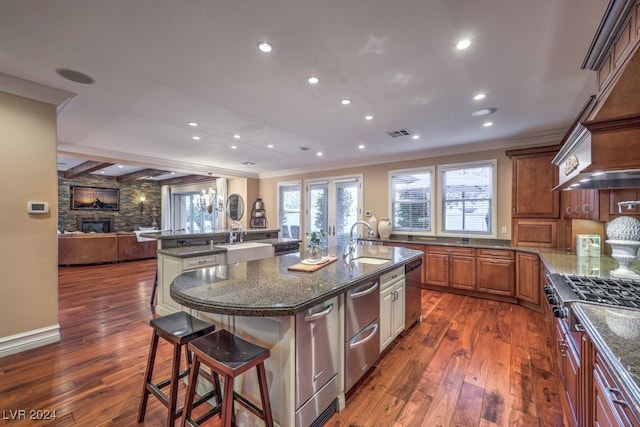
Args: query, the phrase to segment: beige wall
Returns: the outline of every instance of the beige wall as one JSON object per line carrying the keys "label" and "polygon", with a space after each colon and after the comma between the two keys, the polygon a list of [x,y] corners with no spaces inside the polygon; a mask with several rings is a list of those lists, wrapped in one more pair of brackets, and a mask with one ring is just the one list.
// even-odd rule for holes
{"label": "beige wall", "polygon": [[[54,326],[58,323],[57,278],[57,207],[56,140],[56,106],[0,92],[0,168],[4,185],[0,189],[0,233],[2,240],[0,247],[0,270],[2,274],[0,281],[0,339],[46,327]],[[47,214],[27,214],[27,201],[47,201],[51,211]]]}
{"label": "beige wall", "polygon": [[[229,195],[234,194],[240,194],[244,200],[245,206],[245,211],[243,216],[239,222],[241,223],[242,227],[246,229],[249,228],[252,207],[256,199],[260,196],[259,192],[260,188],[259,179],[240,177],[238,178],[228,178],[227,191]],[[275,223],[268,225],[275,227]]]}
{"label": "beige wall", "polygon": [[[497,223],[498,238],[510,240],[511,236],[511,187],[512,165],[511,160],[505,154],[505,149],[421,159],[381,164],[373,166],[340,169],[332,171],[318,172],[262,179],[260,183],[260,192],[265,203],[267,218],[271,218],[270,227],[277,227],[277,183],[282,182],[302,181],[303,185],[305,179],[322,178],[355,174],[363,174],[363,184],[364,211],[371,211],[377,218],[389,217],[389,195],[388,172],[392,170],[477,161],[497,159],[498,166]],[[502,226],[507,226],[507,234],[500,233]],[[303,213],[306,208],[305,204],[306,200],[303,193]],[[440,184],[436,175],[436,186]]]}

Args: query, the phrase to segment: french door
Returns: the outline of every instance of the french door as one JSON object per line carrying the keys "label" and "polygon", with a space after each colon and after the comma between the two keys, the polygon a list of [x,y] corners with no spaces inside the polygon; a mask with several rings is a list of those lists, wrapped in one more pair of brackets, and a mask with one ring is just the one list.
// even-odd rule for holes
{"label": "french door", "polygon": [[[323,243],[327,246],[344,245],[348,243],[351,226],[357,221],[362,219],[362,175],[352,176],[309,181],[306,182],[307,192],[306,227],[307,231],[325,230],[328,234]],[[362,230],[353,230],[355,235],[360,232]]]}

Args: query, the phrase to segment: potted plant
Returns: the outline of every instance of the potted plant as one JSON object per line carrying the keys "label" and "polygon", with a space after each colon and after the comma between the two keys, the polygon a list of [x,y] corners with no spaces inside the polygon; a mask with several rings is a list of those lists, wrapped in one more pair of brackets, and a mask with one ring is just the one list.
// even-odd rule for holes
{"label": "potted plant", "polygon": [[324,239],[327,235],[325,229],[320,229],[306,233],[307,239],[307,245],[309,252],[309,259],[313,261],[321,260],[322,256],[322,246]]}

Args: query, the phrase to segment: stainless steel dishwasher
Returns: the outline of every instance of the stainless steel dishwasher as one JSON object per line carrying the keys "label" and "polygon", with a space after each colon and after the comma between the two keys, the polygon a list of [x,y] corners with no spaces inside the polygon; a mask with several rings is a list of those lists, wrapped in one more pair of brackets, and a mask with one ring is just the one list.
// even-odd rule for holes
{"label": "stainless steel dishwasher", "polygon": [[322,420],[326,419],[337,410],[337,362],[339,341],[338,334],[338,296],[296,315],[296,410],[295,414],[296,426],[301,427],[323,424]]}
{"label": "stainless steel dishwasher", "polygon": [[416,322],[421,320],[421,272],[422,258],[420,258],[405,265],[405,328],[408,328]]}
{"label": "stainless steel dishwasher", "polygon": [[345,393],[349,390],[375,362],[379,356],[380,338],[379,327],[380,291],[378,282],[374,281],[355,286],[346,292],[345,327]]}

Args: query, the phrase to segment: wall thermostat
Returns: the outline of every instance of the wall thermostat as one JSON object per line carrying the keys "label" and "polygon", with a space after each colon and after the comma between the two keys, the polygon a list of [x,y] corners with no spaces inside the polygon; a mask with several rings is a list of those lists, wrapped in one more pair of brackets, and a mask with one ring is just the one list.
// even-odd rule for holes
{"label": "wall thermostat", "polygon": [[48,213],[49,211],[49,206],[48,202],[39,202],[29,201],[27,207],[28,205],[28,213],[41,214]]}

